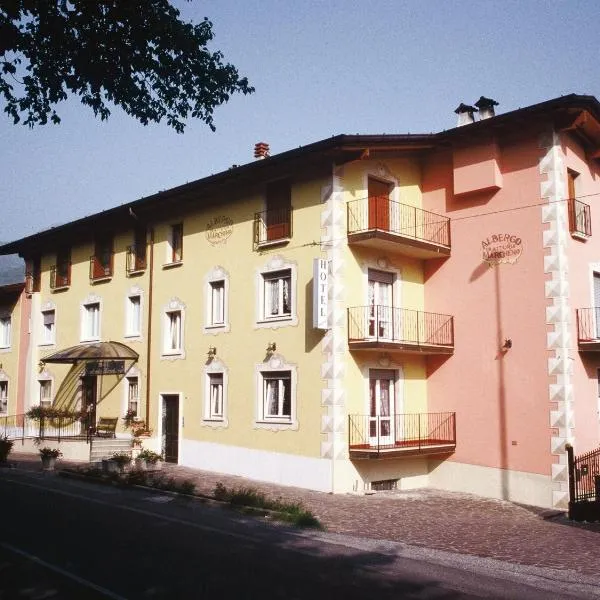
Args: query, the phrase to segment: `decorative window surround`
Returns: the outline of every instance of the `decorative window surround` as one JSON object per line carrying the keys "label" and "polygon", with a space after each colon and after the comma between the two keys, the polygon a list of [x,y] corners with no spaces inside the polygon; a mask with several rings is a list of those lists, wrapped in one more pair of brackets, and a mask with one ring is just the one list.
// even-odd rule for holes
{"label": "decorative window surround", "polygon": [[[295,364],[289,364],[281,354],[273,354],[267,361],[255,365],[256,393],[256,412],[254,428],[274,431],[287,430],[298,430],[297,407],[297,368]],[[278,394],[289,393],[290,408],[288,417],[282,416],[267,416],[265,407],[267,400],[266,395],[267,391],[266,380],[270,379],[279,381]],[[289,384],[289,391],[284,387]],[[278,373],[281,377],[277,379]]]}
{"label": "decorative window surround", "polygon": [[[40,329],[40,341],[38,345],[48,348],[56,346],[57,318],[56,304],[50,301],[43,304],[40,311],[41,318]],[[53,321],[50,320],[53,315]]]}
{"label": "decorative window surround", "polygon": [[54,390],[54,376],[48,371],[45,369],[38,375],[39,399],[39,406],[46,407],[50,407],[53,405],[54,397],[53,398]]}
{"label": "decorative window surround", "polygon": [[363,173],[363,187],[365,191],[365,196],[367,196],[369,178],[375,179],[390,184],[390,188],[389,200],[395,202],[400,202],[400,189],[398,177],[395,177],[389,167],[384,162],[378,162],[368,166]]}
{"label": "decorative window surround", "polygon": [[[129,341],[138,341],[142,340],[143,324],[143,290],[138,286],[133,286],[129,291],[125,300],[125,332],[124,336]],[[134,301],[137,297],[137,309]]]}
{"label": "decorative window surround", "polygon": [[101,340],[101,322],[103,303],[101,297],[91,294],[81,303],[81,313],[80,342],[95,342]]}
{"label": "decorative window surround", "polygon": [[6,352],[10,351],[11,347],[12,337],[11,333],[12,325],[12,319],[10,314],[6,312],[0,314],[0,352]]}
{"label": "decorative window surround", "polygon": [[[298,325],[297,300],[297,263],[292,261],[288,261],[283,257],[278,255],[271,258],[262,269],[257,269],[255,294],[256,300],[256,321],[255,328],[270,328],[275,329],[281,327]],[[266,314],[266,283],[271,275],[275,276],[278,273],[283,273],[289,270],[289,292],[290,314],[283,314],[269,317]]]}
{"label": "decorative window surround", "polygon": [[[222,266],[216,266],[204,277],[204,304],[206,308],[205,317],[204,334],[216,334],[230,331],[229,314],[229,274]],[[222,322],[216,322],[215,315],[219,312],[214,303],[219,302],[217,285],[222,282],[222,294],[220,310],[222,313]]]}
{"label": "decorative window surround", "polygon": [[[203,387],[204,399],[203,416],[202,425],[213,428],[224,428],[228,427],[228,368],[220,359],[215,358],[204,368],[204,383]],[[214,400],[212,393],[211,384],[216,383],[217,376],[221,376],[221,415],[215,414],[215,408],[212,404]]]}
{"label": "decorative window surround", "polygon": [[[185,359],[185,313],[186,305],[177,297],[171,299],[167,305],[163,307],[163,328],[162,351],[161,358],[165,360],[170,360]],[[177,313],[180,317],[177,323]]]}

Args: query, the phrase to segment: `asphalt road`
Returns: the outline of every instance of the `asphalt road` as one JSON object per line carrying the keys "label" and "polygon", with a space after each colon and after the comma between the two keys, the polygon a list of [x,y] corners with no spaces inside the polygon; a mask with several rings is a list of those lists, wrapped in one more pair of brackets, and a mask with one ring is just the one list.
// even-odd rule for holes
{"label": "asphalt road", "polygon": [[528,600],[600,597],[600,589],[584,581],[567,583],[555,575],[515,573],[511,566],[483,564],[464,557],[451,564],[439,553],[424,553],[400,545],[302,532],[196,501],[143,490],[129,490],[74,481],[47,474],[4,470],[0,474],[0,599],[35,598],[76,599],[213,599],[319,599],[406,598],[433,599],[506,598]]}

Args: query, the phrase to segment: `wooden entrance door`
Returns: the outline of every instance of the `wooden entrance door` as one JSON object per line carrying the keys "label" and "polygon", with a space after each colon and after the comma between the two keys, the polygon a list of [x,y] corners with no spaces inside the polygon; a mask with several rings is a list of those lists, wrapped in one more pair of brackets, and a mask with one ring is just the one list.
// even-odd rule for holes
{"label": "wooden entrance door", "polygon": [[96,422],[97,390],[97,376],[85,376],[81,378],[82,390],[82,409],[87,415],[85,419],[85,425],[88,432],[93,434],[95,432]]}
{"label": "wooden entrance door", "polygon": [[387,183],[376,179],[368,178],[368,211],[369,229],[379,229],[385,231],[390,231],[390,199],[389,201],[390,185]]}
{"label": "wooden entrance door", "polygon": [[268,184],[266,192],[266,241],[272,241],[289,238],[291,234],[291,223],[290,219],[291,209],[291,188],[289,180],[282,180]]}
{"label": "wooden entrance door", "polygon": [[162,451],[166,462],[178,464],[179,426],[179,395],[175,394],[167,394],[162,396],[163,401],[162,412]]}

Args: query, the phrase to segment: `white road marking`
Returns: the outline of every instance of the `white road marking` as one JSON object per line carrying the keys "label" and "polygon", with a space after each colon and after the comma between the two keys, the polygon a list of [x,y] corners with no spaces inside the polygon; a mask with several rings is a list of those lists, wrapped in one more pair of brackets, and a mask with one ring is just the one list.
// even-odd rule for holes
{"label": "white road marking", "polygon": [[113,600],[127,600],[126,598],[77,575],[57,566],[47,562],[40,558],[14,546],[8,543],[0,542],[0,547],[26,558],[44,567],[68,578],[80,584],[98,592]]}

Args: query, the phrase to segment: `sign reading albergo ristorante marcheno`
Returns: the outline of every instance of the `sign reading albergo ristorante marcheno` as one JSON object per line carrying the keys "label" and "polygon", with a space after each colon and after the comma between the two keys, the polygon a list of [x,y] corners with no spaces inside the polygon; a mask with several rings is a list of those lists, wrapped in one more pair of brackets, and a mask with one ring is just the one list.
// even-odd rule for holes
{"label": "sign reading albergo ristorante marcheno", "polygon": [[102,360],[94,361],[86,361],[85,370],[86,375],[106,375],[115,374],[120,375],[125,373],[125,360]]}
{"label": "sign reading albergo ristorante marcheno", "polygon": [[513,264],[517,262],[521,255],[523,250],[522,239],[517,235],[506,233],[501,233],[497,234],[492,234],[482,241],[482,259],[491,266],[502,263]]}

